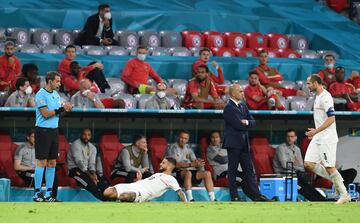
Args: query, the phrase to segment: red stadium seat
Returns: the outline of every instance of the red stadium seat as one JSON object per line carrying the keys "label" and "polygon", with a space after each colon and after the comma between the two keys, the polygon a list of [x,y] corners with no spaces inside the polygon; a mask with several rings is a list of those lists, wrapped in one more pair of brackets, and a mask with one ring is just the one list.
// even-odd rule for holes
{"label": "red stadium seat", "polygon": [[125,146],[120,143],[117,133],[113,132],[105,132],[100,138],[99,145],[102,155],[103,172],[105,177],[110,181],[111,177],[111,172],[113,164],[115,160],[120,152],[124,147]]}
{"label": "red stadium seat", "polygon": [[301,58],[301,54],[300,54],[296,51],[292,49],[279,49],[278,52],[280,53],[280,57],[287,58]]}
{"label": "red stadium seat", "polygon": [[23,179],[18,176],[14,168],[14,159],[13,161],[15,151],[17,147],[17,145],[13,143],[13,142],[9,134],[2,132],[0,134],[0,173],[11,180],[11,185],[14,186],[25,186],[25,183]]}
{"label": "red stadium seat", "polygon": [[252,151],[252,156],[255,168],[256,173],[258,177],[262,174],[272,174],[273,172],[272,164],[272,160],[276,152],[270,145],[267,138],[263,136],[257,136],[250,139],[250,143]]}
{"label": "red stadium seat", "polygon": [[237,48],[235,49],[234,49],[236,56],[241,57],[257,57],[257,53],[254,49],[246,48],[240,48],[242,49]]}
{"label": "red stadium seat", "polygon": [[153,166],[154,172],[158,172],[159,170],[160,164],[164,157],[168,146],[168,143],[165,137],[160,135],[158,136],[154,136],[149,138],[148,140],[148,144],[150,152],[151,162]]}
{"label": "red stadium seat", "polygon": [[312,185],[315,187],[326,188],[332,188],[332,182],[329,180],[324,178],[318,177],[313,183]]}
{"label": "red stadium seat", "polygon": [[254,32],[252,33],[246,33],[247,39],[247,47],[253,49],[263,48],[267,48],[268,44],[267,45],[268,41],[268,37],[260,33]]}
{"label": "red stadium seat", "polygon": [[311,141],[312,140],[308,139],[308,137],[304,136],[304,137],[301,142],[300,149],[301,147],[302,156],[305,157],[306,152],[309,145]]}
{"label": "red stadium seat", "polygon": [[336,12],[340,12],[347,8],[348,6],[348,0],[326,0],[327,3],[329,7],[330,7],[336,11]]}
{"label": "red stadium seat", "polygon": [[230,57],[235,56],[235,52],[231,49],[227,48],[211,48],[213,55],[215,56]]}
{"label": "red stadium seat", "polygon": [[253,159],[255,170],[257,177],[259,177],[263,174],[273,174],[272,161],[270,161],[270,158],[268,154],[262,153],[257,154],[253,153],[252,157]]}
{"label": "red stadium seat", "polygon": [[186,30],[181,32],[182,37],[184,46],[188,48],[197,47],[204,47],[205,41],[204,37],[201,33],[197,31],[192,31]]}
{"label": "red stadium seat", "polygon": [[250,145],[254,154],[269,154],[273,152],[271,146],[270,146],[267,138],[263,136],[255,136],[257,137],[252,137],[250,140]]}
{"label": "red stadium seat", "polygon": [[225,32],[224,35],[225,39],[226,47],[232,49],[241,49],[246,48],[247,44],[247,39],[246,35],[239,32]]}
{"label": "red stadium seat", "polygon": [[57,172],[58,182],[59,186],[69,186],[75,188],[77,187],[77,183],[76,180],[71,177],[68,176],[68,175],[67,154],[70,148],[70,145],[67,140],[64,134],[59,134],[58,141],[59,141],[59,145],[58,149],[59,155],[57,159]]}
{"label": "red stadium seat", "polygon": [[275,33],[271,33],[266,35],[268,39],[268,46],[269,48],[280,49],[285,49],[289,48],[289,39],[286,35],[282,34]]}
{"label": "red stadium seat", "polygon": [[205,39],[205,46],[209,48],[220,48],[225,47],[225,39],[222,33],[218,32],[215,32],[207,31],[203,33],[203,35]]}

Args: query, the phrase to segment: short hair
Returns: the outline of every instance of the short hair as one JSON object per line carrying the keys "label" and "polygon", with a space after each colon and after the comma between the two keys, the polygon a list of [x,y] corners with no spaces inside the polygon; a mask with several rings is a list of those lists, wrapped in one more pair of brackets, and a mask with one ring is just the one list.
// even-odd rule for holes
{"label": "short hair", "polygon": [[68,49],[73,48],[74,48],[76,52],[76,48],[75,45],[71,44],[67,45],[65,48],[65,53]]}
{"label": "short hair", "polygon": [[248,74],[249,78],[252,74],[254,74],[258,76],[259,75],[257,71],[255,70],[251,70]]}
{"label": "short hair", "polygon": [[199,55],[203,54],[201,53],[204,52],[209,52],[210,54],[211,50],[208,48],[205,47],[203,48],[199,51]]}
{"label": "short hair", "polygon": [[318,74],[313,74],[309,77],[311,78],[309,79],[312,83],[317,82],[318,84],[322,84],[323,82],[321,78]]}
{"label": "short hair", "polygon": [[286,130],[286,134],[287,134],[291,132],[292,132],[296,133],[294,134],[297,135],[295,130],[293,129],[288,129]]}
{"label": "short hair", "polygon": [[15,48],[15,43],[12,41],[7,41],[6,43],[5,41],[4,47],[6,48],[8,46],[14,46]]}
{"label": "short hair", "polygon": [[133,139],[132,143],[135,144],[137,144],[135,143],[142,139],[145,138],[146,140],[146,137],[144,135],[140,134],[136,135],[133,137]]}
{"label": "short hair", "polygon": [[38,67],[34,64],[30,63],[26,64],[24,64],[22,68],[22,74],[25,76],[27,76],[27,73],[33,70],[34,70],[38,71]]}
{"label": "short hair", "polygon": [[79,64],[79,62],[77,61],[72,61],[70,64],[70,68],[71,68],[77,64]]}
{"label": "short hair", "polygon": [[186,130],[180,130],[178,134],[179,137],[182,133],[188,134],[186,135],[190,135],[190,132]]}
{"label": "short hair", "polygon": [[27,137],[29,137],[33,134],[35,134],[35,129],[30,129],[26,134],[25,141],[27,141]]}
{"label": "short hair", "polygon": [[218,130],[214,130],[210,132],[209,136],[210,137],[208,138],[210,143],[211,139],[211,138],[213,134],[218,133],[221,138],[221,132]]}
{"label": "short hair", "polygon": [[20,87],[25,85],[25,82],[29,80],[25,77],[19,77],[16,81],[16,88],[18,91]]}
{"label": "short hair", "polygon": [[209,69],[207,65],[202,65],[204,64],[200,65],[199,65],[197,69],[202,68],[206,70],[206,73],[209,73]]}
{"label": "short hair", "polygon": [[335,56],[333,54],[329,53],[325,55],[324,58],[324,59],[328,57],[332,57],[335,61]]}
{"label": "short hair", "polygon": [[58,72],[54,71],[49,71],[51,72],[48,72],[45,79],[47,84],[48,82],[49,84],[50,79],[51,81],[55,80],[55,78],[56,76],[61,77],[61,76]]}
{"label": "short hair", "polygon": [[336,71],[343,70],[345,73],[345,67],[341,66],[337,66],[335,69]]}
{"label": "short hair", "polygon": [[137,51],[141,50],[139,49],[143,49],[147,50],[148,49],[144,46],[141,45],[137,47]]}
{"label": "short hair", "polygon": [[173,165],[174,165],[175,168],[176,166],[176,159],[175,159],[171,157],[165,157],[165,159]]}
{"label": "short hair", "polygon": [[84,128],[81,130],[81,134],[82,134],[86,131],[88,131],[92,132],[90,128]]}
{"label": "short hair", "polygon": [[268,51],[264,49],[263,49],[261,50],[260,50],[258,54],[260,55],[260,54],[264,53],[268,54]]}
{"label": "short hair", "polygon": [[98,7],[98,12],[106,8],[110,8],[111,7],[107,4],[100,4]]}

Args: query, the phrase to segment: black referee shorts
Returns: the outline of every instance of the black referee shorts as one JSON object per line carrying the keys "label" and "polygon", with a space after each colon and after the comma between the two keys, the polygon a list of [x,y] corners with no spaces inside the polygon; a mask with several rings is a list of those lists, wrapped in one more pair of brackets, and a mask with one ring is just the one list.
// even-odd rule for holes
{"label": "black referee shorts", "polygon": [[40,127],[36,127],[35,132],[35,155],[36,159],[41,160],[52,160],[57,159],[58,155],[58,129],[44,128]]}

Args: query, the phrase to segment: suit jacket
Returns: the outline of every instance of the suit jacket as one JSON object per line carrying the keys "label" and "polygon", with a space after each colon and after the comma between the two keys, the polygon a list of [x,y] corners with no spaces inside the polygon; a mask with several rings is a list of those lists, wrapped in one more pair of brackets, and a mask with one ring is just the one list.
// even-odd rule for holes
{"label": "suit jacket", "polygon": [[[250,114],[248,109],[246,105],[242,102],[242,108],[240,108],[230,99],[228,103],[224,109],[223,116],[225,123],[223,146],[226,148],[238,148],[240,149],[244,147],[250,148],[249,144],[248,133],[248,129],[255,125],[255,121],[251,114]],[[248,126],[241,123],[242,119],[248,120]]]}
{"label": "suit jacket", "polygon": [[[75,39],[75,44],[80,45],[100,45],[100,38],[96,37],[97,32],[99,28],[100,18],[99,20],[99,15],[98,13],[89,17],[83,29],[79,34],[76,40]],[[113,39],[114,35],[112,28],[112,19],[110,19],[110,28],[107,29],[106,30],[104,26],[105,32],[104,38],[108,38]]]}

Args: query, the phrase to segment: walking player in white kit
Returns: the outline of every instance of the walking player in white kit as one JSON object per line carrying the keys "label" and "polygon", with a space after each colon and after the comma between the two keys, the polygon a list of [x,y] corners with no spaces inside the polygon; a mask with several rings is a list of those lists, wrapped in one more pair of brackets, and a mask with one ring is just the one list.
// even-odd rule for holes
{"label": "walking player in white kit", "polygon": [[304,163],[305,168],[309,171],[311,171],[324,178],[331,180],[340,196],[336,204],[343,204],[351,201],[351,196],[348,194],[343,182],[343,178],[335,167],[338,138],[335,119],[333,98],[329,92],[323,88],[321,78],[317,75],[314,74],[307,78],[307,87],[316,94],[314,105],[314,116],[315,128],[308,128],[308,130],[305,134],[310,139],[312,139],[309,145],[305,156]]}
{"label": "walking player in white kit", "polygon": [[182,191],[176,179],[171,175],[176,166],[176,160],[167,156],[160,164],[160,173],[157,173],[147,178],[133,183],[127,184],[118,184],[112,187],[107,188],[104,192],[104,196],[110,200],[118,200],[124,202],[144,202],[159,197],[163,194],[168,190],[171,189],[177,192],[178,195],[183,202],[187,202],[185,195]]}

